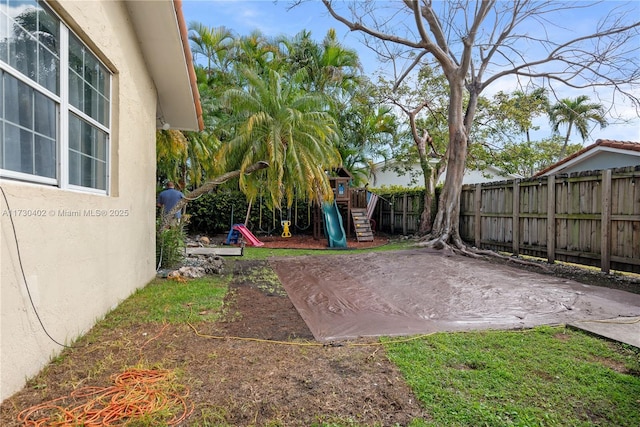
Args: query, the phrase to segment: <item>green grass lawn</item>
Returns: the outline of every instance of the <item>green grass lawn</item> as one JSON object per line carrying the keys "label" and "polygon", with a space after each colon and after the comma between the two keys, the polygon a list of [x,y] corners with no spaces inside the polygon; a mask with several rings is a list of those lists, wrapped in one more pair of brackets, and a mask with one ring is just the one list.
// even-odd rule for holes
{"label": "green grass lawn", "polygon": [[145,287],[137,291],[106,316],[99,326],[116,327],[123,327],[138,323],[166,322],[171,323],[185,323],[196,315],[200,321],[213,321],[217,320],[222,311],[224,297],[227,293],[230,276],[224,275],[220,276],[210,276],[190,280],[186,283],[163,279],[155,279]]}
{"label": "green grass lawn", "polygon": [[407,382],[433,418],[428,425],[449,426],[640,426],[640,352],[636,348],[606,341],[581,332],[561,327],[540,327],[532,330],[516,331],[494,331],[467,333],[440,333],[404,343],[386,345],[388,356],[402,371]]}
{"label": "green grass lawn", "polygon": [[361,249],[324,249],[320,250],[316,249],[279,249],[248,246],[244,248],[243,259],[264,259],[272,257],[315,255],[340,255],[361,253],[366,252],[387,251],[405,249],[409,249],[416,243],[408,240],[394,240],[385,245],[373,248]]}

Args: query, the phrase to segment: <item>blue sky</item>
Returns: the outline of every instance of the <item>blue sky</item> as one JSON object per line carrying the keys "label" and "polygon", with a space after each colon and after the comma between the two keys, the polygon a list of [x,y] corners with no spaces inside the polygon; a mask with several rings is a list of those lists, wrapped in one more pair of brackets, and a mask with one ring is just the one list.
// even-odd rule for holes
{"label": "blue sky", "polygon": [[[213,27],[225,26],[240,35],[247,35],[257,28],[267,36],[287,35],[292,36],[303,30],[311,31],[313,38],[320,42],[330,28],[334,28],[341,43],[358,51],[365,73],[370,75],[382,67],[374,53],[361,42],[361,35],[350,31],[341,23],[331,17],[322,3],[318,0],[307,1],[289,11],[290,0],[194,0],[182,0],[183,10],[187,23],[194,21]],[[640,141],[640,120],[628,104],[619,104],[618,108],[623,112],[625,117],[633,120],[627,124],[611,124],[604,129],[594,128],[584,145],[588,145],[599,139],[610,139]],[[517,88],[510,88],[510,81],[497,81],[494,91],[501,90],[509,92]],[[551,135],[546,119],[537,124],[543,128],[536,136],[540,138]],[[562,97],[574,98],[585,91],[577,92],[568,90]],[[571,139],[571,143],[582,143],[581,138],[574,134]],[[585,93],[595,102],[597,98],[589,93]],[[483,95],[491,96],[493,92],[488,91]],[[589,21],[582,19],[581,24]],[[637,13],[640,17],[640,6]]]}

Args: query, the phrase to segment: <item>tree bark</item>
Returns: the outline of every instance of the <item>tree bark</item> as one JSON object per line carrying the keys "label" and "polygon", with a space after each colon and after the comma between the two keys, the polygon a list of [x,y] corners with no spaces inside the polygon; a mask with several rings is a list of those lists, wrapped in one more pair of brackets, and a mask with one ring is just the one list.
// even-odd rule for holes
{"label": "tree bark", "polygon": [[[432,206],[435,193],[435,187],[433,175],[434,175],[433,171],[429,165],[426,169],[423,164],[422,170],[424,179],[425,189],[423,199],[424,206],[420,218],[420,223],[418,231],[418,235],[425,235],[431,232],[432,228]],[[421,164],[423,163],[421,158]]]}
{"label": "tree bark", "polygon": [[[444,170],[443,163],[442,161],[438,161],[437,165],[433,168],[428,162],[428,158],[424,163],[421,158],[421,163],[424,180],[425,188],[423,199],[424,206],[420,218],[420,224],[418,234],[422,236],[429,234],[433,228],[433,202],[435,198],[435,190],[438,179]],[[424,165],[426,162],[426,168]]]}
{"label": "tree bark", "polygon": [[450,245],[461,249],[465,246],[460,237],[459,228],[460,197],[467,153],[468,136],[465,124],[465,117],[463,111],[463,88],[461,83],[450,82],[450,102],[448,119],[449,125],[449,144],[445,155],[446,167],[446,176],[439,202],[438,210],[431,233],[423,245],[442,247]]}

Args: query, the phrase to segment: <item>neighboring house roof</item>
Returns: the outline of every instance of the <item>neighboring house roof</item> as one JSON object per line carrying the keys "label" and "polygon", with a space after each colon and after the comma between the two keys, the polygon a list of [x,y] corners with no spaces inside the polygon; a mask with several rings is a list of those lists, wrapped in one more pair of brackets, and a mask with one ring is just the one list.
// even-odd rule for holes
{"label": "neighboring house roof", "polygon": [[632,166],[640,165],[640,142],[608,140],[599,139],[593,144],[588,146],[550,166],[536,173],[534,177],[563,173],[578,172],[578,171],[607,169],[619,167]]}
{"label": "neighboring house roof", "polygon": [[203,130],[202,110],[188,37],[188,31],[182,11],[182,4],[180,0],[163,0],[161,1],[127,1],[126,3],[133,26],[140,44],[142,53],[157,90],[158,98],[157,117],[161,127],[165,122],[172,128],[184,130]]}

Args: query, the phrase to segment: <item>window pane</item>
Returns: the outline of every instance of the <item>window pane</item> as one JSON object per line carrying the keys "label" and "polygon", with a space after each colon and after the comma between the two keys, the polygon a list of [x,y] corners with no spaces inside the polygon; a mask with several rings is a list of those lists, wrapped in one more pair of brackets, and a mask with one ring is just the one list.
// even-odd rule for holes
{"label": "window pane", "polygon": [[85,57],[84,78],[88,85],[92,86],[97,89],[98,83],[98,61],[89,54],[86,54]]}
{"label": "window pane", "polygon": [[8,107],[5,113],[4,118],[12,122],[17,123],[18,121],[19,113],[18,108],[14,107],[18,105],[18,89],[19,81],[3,72],[2,75],[3,79],[4,93],[4,104]]}
{"label": "window pane", "polygon": [[24,127],[28,128],[32,128],[33,122],[33,90],[24,84],[19,82],[18,89],[18,102],[17,106],[18,118],[17,123]]}
{"label": "window pane", "polygon": [[108,141],[107,134],[103,132],[98,131],[96,139],[96,158],[106,161],[107,159],[107,153]]}
{"label": "window pane", "polygon": [[70,33],[69,40],[69,68],[77,73],[77,74],[82,75],[83,71],[83,66],[84,46],[76,39],[77,38]]}
{"label": "window pane", "polygon": [[59,23],[56,17],[44,9],[40,9],[38,13],[38,37],[41,44],[49,50],[59,56]]}
{"label": "window pane", "polygon": [[39,60],[40,61],[38,82],[52,92],[57,93],[59,92],[58,85],[59,78],[58,73],[58,67],[59,61],[57,57],[48,50],[41,46]]}
{"label": "window pane", "polygon": [[4,97],[4,86],[3,82],[4,78],[4,73],[0,71],[0,119],[2,119],[4,115],[4,101],[3,103]]}
{"label": "window pane", "polygon": [[37,43],[30,35],[20,28],[18,27],[17,32],[19,33],[10,46],[9,59],[9,63],[20,72],[34,81],[36,81],[37,71]]}
{"label": "window pane", "polygon": [[71,150],[80,151],[81,131],[82,123],[75,115],[69,115],[69,147]]}
{"label": "window pane", "polygon": [[7,17],[6,38],[1,39],[8,41],[9,48],[6,60],[24,75],[48,88],[55,93],[59,92],[58,76],[59,64],[59,20],[46,8],[35,2],[22,2],[10,1],[7,11],[16,10],[22,11],[17,15]]}
{"label": "window pane", "polygon": [[2,169],[45,177],[56,178],[56,168],[57,107],[55,102],[34,89],[4,72],[0,76],[0,85],[3,89],[0,93],[6,107],[3,114],[4,132],[2,162]]}
{"label": "window pane", "polygon": [[88,85],[85,84],[84,89],[84,107],[83,112],[92,118],[97,119],[97,92]]}
{"label": "window pane", "polygon": [[100,67],[99,74],[98,84],[97,88],[101,94],[108,98],[110,94],[110,88],[109,81],[110,83],[109,75],[105,69],[103,68],[105,67]]}
{"label": "window pane", "polygon": [[31,129],[33,124],[33,90],[23,83],[5,73],[2,73],[5,87],[5,99],[4,104],[8,107],[5,113],[5,119],[15,124]]}
{"label": "window pane", "polygon": [[75,35],[70,34],[69,49],[69,78],[70,96],[69,103],[87,115],[105,126],[109,126],[109,105],[110,75],[107,70],[103,67],[95,56],[85,47]]}
{"label": "window pane", "polygon": [[38,40],[40,44],[39,49],[39,78],[38,82],[53,92],[58,94],[59,54],[59,24],[58,20],[44,9],[40,9],[38,13]]}
{"label": "window pane", "polygon": [[82,111],[82,100],[83,82],[80,77],[70,70],[69,73],[69,103]]}
{"label": "window pane", "polygon": [[56,178],[56,162],[55,139],[40,137],[42,136],[35,136],[35,150],[36,154],[35,159],[35,175],[52,178]]}
{"label": "window pane", "polygon": [[6,125],[5,146],[5,155],[3,168],[8,170],[30,174],[33,174],[33,134],[27,131],[18,128],[12,125]]}
{"label": "window pane", "polygon": [[4,0],[0,6],[0,60],[8,63],[8,58],[9,32],[9,18],[7,14],[8,10]]}
{"label": "window pane", "polygon": [[4,152],[2,169],[5,169],[15,171],[21,171],[21,159],[20,136],[20,131],[18,127],[9,124],[5,124]]}
{"label": "window pane", "polygon": [[52,100],[37,92],[35,94],[35,131],[55,140],[56,134],[56,105]]}
{"label": "window pane", "polygon": [[83,121],[82,124],[82,130],[81,151],[82,153],[90,156],[94,156],[94,150],[93,148],[95,143],[95,139],[93,129],[89,124]]}
{"label": "window pane", "polygon": [[107,188],[107,169],[108,135],[104,132],[71,113],[69,124],[70,133],[69,148],[69,169],[70,183],[76,185],[104,190]]}
{"label": "window pane", "polygon": [[94,187],[93,179],[94,175],[93,159],[90,157],[82,155],[81,158],[81,186],[92,188]]}
{"label": "window pane", "polygon": [[106,191],[107,187],[106,162],[102,161],[96,160],[96,177],[95,188]]}
{"label": "window pane", "polygon": [[73,151],[69,151],[69,183],[73,185],[81,185],[80,178],[80,153]]}

